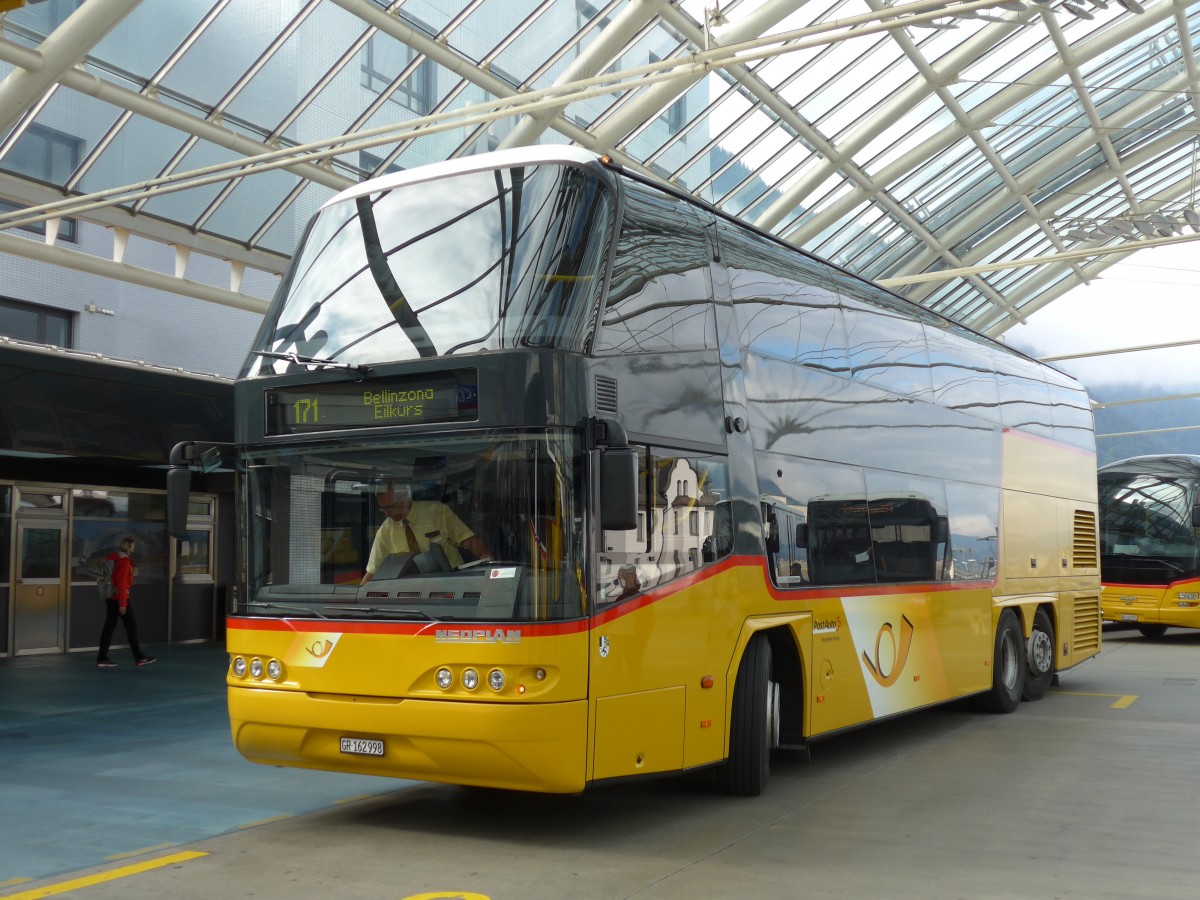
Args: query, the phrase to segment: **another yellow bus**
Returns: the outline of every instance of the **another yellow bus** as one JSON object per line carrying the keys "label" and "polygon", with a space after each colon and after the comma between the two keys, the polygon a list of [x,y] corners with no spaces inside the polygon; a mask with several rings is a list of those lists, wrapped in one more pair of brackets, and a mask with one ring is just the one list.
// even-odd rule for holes
{"label": "another yellow bus", "polygon": [[1169,627],[1200,628],[1200,456],[1178,454],[1140,456],[1104,465],[1099,471],[1100,533],[1103,619],[1135,626],[1144,637],[1161,637]]}
{"label": "another yellow bus", "polygon": [[[316,215],[283,281],[236,387],[240,581],[227,618],[229,712],[236,748],[254,762],[542,792],[574,792],[607,780],[712,767],[723,791],[757,795],[768,781],[771,754],[891,716],[971,696],[1002,712],[1044,695],[1056,674],[1096,654],[1101,644],[1094,438],[1087,396],[1073,379],[593,154],[569,148],[533,148],[461,159],[374,179],[334,197]],[[176,532],[190,464],[200,448],[178,447],[169,481]]]}

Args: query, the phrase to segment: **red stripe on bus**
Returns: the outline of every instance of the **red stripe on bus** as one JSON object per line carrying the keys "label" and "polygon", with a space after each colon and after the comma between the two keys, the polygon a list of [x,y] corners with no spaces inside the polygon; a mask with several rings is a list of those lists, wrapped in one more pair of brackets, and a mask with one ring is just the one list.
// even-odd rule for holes
{"label": "red stripe on bus", "polygon": [[[927,593],[995,588],[995,581],[935,582],[799,588],[789,591],[780,590],[771,583],[766,561],[760,557],[748,555],[731,557],[678,579],[659,589],[653,589],[594,615],[593,620],[596,625],[604,624],[638,611],[736,568],[752,568],[761,573],[765,592],[776,602],[790,602],[915,593]],[[416,636],[430,636],[439,629],[472,630],[483,623],[463,622],[351,622],[320,619],[265,619],[230,616],[227,621],[228,627],[256,631],[331,632],[353,634],[396,634]],[[501,627],[519,629],[527,637],[555,636],[578,633],[589,628],[586,618],[558,622],[533,622],[515,621],[499,624],[489,619],[489,628]]]}

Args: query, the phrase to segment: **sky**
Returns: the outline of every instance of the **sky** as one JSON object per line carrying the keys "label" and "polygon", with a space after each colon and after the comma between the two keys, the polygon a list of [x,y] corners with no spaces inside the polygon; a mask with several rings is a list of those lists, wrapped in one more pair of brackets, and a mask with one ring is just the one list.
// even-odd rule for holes
{"label": "sky", "polygon": [[1010,328],[1001,339],[1033,356],[1040,357],[1193,340],[1197,343],[1191,347],[1125,353],[1052,363],[1081,381],[1093,396],[1098,389],[1110,394],[1117,387],[1123,397],[1161,396],[1161,387],[1173,393],[1200,393],[1200,241],[1141,250],[1109,268],[1091,283],[1077,287],[1030,317],[1028,323]]}

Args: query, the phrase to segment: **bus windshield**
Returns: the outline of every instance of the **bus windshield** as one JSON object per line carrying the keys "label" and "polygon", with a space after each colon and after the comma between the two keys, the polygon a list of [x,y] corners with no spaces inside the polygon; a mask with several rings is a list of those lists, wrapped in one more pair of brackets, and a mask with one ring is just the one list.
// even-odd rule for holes
{"label": "bus windshield", "polygon": [[297,358],[358,365],[522,347],[582,351],[589,340],[613,219],[610,193],[594,174],[570,165],[544,164],[460,174],[451,178],[408,184],[336,202],[321,211],[303,241],[254,346],[243,375],[262,376],[301,370]]}
{"label": "bus windshield", "polygon": [[1198,499],[1196,477],[1123,472],[1100,473],[1099,486],[1100,531],[1103,576],[1105,582],[1133,584],[1163,584],[1193,575],[1197,572],[1197,540],[1193,520],[1193,509]]}
{"label": "bus windshield", "polygon": [[579,494],[581,462],[575,435],[567,430],[497,431],[453,437],[314,445],[249,452],[242,460],[248,595],[235,601],[233,614],[277,617],[353,618],[426,621],[502,621],[563,619],[583,615]]}

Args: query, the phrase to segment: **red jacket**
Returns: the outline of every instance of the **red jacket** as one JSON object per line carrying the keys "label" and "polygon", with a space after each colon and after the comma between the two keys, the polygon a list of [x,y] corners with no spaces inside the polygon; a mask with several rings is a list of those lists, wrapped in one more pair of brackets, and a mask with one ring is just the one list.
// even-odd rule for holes
{"label": "red jacket", "polygon": [[130,590],[133,582],[133,562],[130,556],[122,551],[117,550],[109,554],[106,559],[113,561],[113,566],[111,579],[114,589],[114,597],[123,607],[128,603]]}

